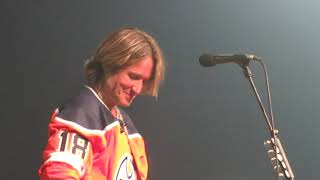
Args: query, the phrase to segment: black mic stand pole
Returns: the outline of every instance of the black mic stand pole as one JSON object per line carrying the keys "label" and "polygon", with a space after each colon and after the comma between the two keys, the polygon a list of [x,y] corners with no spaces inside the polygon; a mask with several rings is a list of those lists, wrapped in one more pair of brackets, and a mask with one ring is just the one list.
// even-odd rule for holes
{"label": "black mic stand pole", "polygon": [[254,82],[252,78],[252,73],[248,65],[250,63],[239,63],[239,64],[243,69],[245,76],[249,81],[251,86],[254,91],[257,100],[261,110],[262,110],[263,114],[268,126],[271,136],[271,141],[266,141],[265,144],[268,150],[268,154],[271,159],[272,164],[274,168],[277,172],[279,179],[288,180],[294,180],[295,178],[286,155],[279,138],[278,135],[278,130],[274,129],[274,123],[272,127],[269,118],[262,102],[259,94],[257,90]]}

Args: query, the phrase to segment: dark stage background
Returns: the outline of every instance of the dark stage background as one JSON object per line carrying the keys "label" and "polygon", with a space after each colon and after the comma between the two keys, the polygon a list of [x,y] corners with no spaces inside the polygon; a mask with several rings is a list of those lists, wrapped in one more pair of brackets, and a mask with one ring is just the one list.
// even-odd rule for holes
{"label": "dark stage background", "polygon": [[[99,0],[32,0],[26,1],[2,0],[0,4],[1,31],[1,117],[2,157],[0,179],[38,179],[37,170],[41,162],[41,153],[46,143],[49,117],[54,108],[69,97],[76,94],[83,85],[82,66],[84,59],[92,55],[100,41],[107,33],[124,26],[136,26],[154,35],[164,50],[167,61],[167,75],[158,100],[147,97],[141,97],[127,110],[134,120],[136,125],[146,140],[151,163],[149,179],[156,180],[178,179],[189,180],[199,179],[240,180],[265,180],[276,179],[262,142],[268,138],[268,131],[248,82],[243,76],[241,68],[234,64],[227,64],[209,68],[202,68],[198,63],[198,56],[205,52],[220,53],[253,53],[263,58],[268,67],[272,93],[275,120],[296,177],[300,180],[319,179],[319,159],[320,95],[319,70],[320,14],[319,9],[320,1],[312,0],[299,1],[295,0],[184,0],[177,1],[165,0],[119,0],[115,1]],[[257,84],[265,99],[264,81],[261,69],[256,62],[251,64]]]}

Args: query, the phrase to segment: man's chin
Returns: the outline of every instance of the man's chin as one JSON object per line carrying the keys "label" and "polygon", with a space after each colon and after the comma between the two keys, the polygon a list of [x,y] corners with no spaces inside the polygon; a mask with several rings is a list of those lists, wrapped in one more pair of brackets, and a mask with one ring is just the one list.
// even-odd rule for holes
{"label": "man's chin", "polygon": [[120,106],[123,107],[129,107],[131,105],[132,101],[133,100],[129,101],[125,101],[121,102]]}

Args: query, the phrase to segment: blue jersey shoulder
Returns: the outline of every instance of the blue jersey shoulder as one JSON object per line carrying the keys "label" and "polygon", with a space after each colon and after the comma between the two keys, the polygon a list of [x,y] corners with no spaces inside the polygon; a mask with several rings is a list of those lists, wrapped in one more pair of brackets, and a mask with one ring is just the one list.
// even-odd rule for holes
{"label": "blue jersey shoulder", "polygon": [[117,120],[113,118],[113,117],[110,111],[108,111],[105,107],[97,98],[90,89],[84,88],[78,95],[71,98],[59,108],[59,112],[57,116],[65,120],[71,121],[76,123],[80,125],[85,128],[95,130],[103,130],[107,126],[113,122]]}

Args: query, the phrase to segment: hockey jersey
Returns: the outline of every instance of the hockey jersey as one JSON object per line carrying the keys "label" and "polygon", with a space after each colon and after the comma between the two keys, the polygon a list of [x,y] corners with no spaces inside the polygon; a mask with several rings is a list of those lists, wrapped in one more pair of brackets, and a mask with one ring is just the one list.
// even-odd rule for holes
{"label": "hockey jersey", "polygon": [[49,123],[49,134],[48,143],[43,153],[43,163],[38,172],[41,179],[65,179],[98,180],[136,180],[134,179],[145,180],[147,177],[148,165],[145,150],[144,140],[137,131],[128,115],[121,109],[117,108],[118,113],[116,119],[111,113],[103,102],[90,87],[86,87],[78,96],[72,98],[54,112]]}

